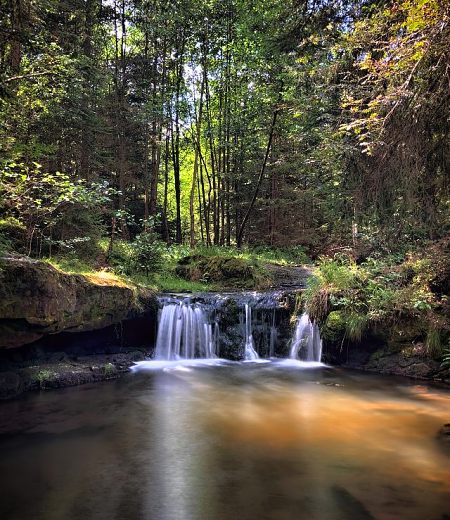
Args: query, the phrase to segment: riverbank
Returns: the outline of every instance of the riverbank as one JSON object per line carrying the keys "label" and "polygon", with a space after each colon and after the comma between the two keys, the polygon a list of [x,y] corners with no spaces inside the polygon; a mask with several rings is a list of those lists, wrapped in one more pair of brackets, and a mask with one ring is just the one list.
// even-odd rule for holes
{"label": "riverbank", "polygon": [[62,351],[42,359],[37,359],[29,365],[21,363],[6,363],[0,371],[0,399],[9,399],[17,397],[26,392],[33,391],[48,390],[81,385],[88,383],[93,383],[115,379],[128,372],[130,367],[136,362],[144,360],[147,352],[143,350],[134,350],[108,354],[93,354],[82,356],[73,356]]}
{"label": "riverbank", "polygon": [[[150,289],[134,285],[114,276],[100,276],[67,274],[45,263],[22,257],[13,257],[2,262],[0,297],[0,386],[0,398],[11,398],[29,390],[44,390],[117,378],[128,370],[132,363],[153,354],[157,324],[157,309],[162,300]],[[311,267],[271,264],[266,268],[274,290],[260,293],[238,290],[235,283],[230,292],[175,295],[175,302],[183,299],[215,309],[212,323],[220,323],[220,357],[237,361],[243,357],[243,346],[247,341],[242,327],[245,303],[253,309],[252,332],[256,347],[261,357],[287,358],[297,316],[302,309],[303,291],[312,272]],[[430,356],[429,346],[410,319],[396,325],[364,330],[359,338],[350,338],[342,320],[330,320],[341,315],[329,307],[330,313],[322,328],[323,338],[323,361],[327,364],[430,381],[450,383],[449,372],[435,356]],[[223,282],[229,278],[234,281],[241,266],[253,280],[252,271],[246,263],[197,255],[179,263],[187,273],[203,277],[200,267],[214,273]],[[278,337],[276,349],[271,343]],[[164,295],[164,302],[172,297]]]}

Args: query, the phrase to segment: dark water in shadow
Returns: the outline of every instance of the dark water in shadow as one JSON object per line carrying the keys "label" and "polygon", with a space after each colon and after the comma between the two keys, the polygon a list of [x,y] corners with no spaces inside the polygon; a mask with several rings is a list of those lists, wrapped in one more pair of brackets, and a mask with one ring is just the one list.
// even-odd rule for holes
{"label": "dark water in shadow", "polygon": [[450,516],[450,458],[436,440],[436,431],[450,419],[450,392],[398,379],[327,368],[304,369],[285,365],[241,363],[218,366],[179,366],[131,374],[118,381],[26,396],[19,400],[0,404],[0,519],[5,520],[131,520],[138,519],[161,520],[372,520],[442,520]]}

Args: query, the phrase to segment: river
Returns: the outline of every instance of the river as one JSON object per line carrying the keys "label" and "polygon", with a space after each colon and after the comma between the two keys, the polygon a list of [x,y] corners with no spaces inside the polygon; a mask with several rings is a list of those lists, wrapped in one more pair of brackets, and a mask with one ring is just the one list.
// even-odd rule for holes
{"label": "river", "polygon": [[442,520],[450,518],[450,456],[435,437],[440,427],[450,420],[450,391],[404,379],[289,361],[255,362],[200,361],[145,363],[120,380],[48,392],[31,393],[16,400],[0,404],[0,519],[5,520],[317,520]]}

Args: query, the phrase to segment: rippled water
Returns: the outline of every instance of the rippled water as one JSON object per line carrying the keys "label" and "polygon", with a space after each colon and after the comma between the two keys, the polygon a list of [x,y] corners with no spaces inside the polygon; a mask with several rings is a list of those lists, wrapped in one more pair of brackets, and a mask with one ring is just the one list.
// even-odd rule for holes
{"label": "rippled water", "polygon": [[139,519],[160,520],[307,520],[374,519],[438,520],[450,518],[450,457],[436,439],[436,431],[450,419],[450,392],[405,380],[323,367],[306,368],[300,363],[193,363],[189,365],[174,363],[140,366],[140,370],[118,381],[25,396],[19,400],[0,404],[0,519],[5,520]]}

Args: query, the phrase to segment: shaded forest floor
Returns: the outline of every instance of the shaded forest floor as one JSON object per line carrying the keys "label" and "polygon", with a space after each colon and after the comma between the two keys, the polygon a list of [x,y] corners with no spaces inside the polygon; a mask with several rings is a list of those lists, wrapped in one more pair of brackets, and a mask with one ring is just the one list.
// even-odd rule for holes
{"label": "shaded forest floor", "polygon": [[82,274],[95,283],[118,285],[137,285],[149,288],[156,292],[193,292],[216,291],[226,289],[248,289],[261,290],[277,287],[306,287],[306,280],[311,275],[313,263],[301,247],[279,249],[264,247],[238,249],[231,247],[202,247],[191,248],[181,245],[171,245],[163,248],[142,269],[137,266],[128,242],[118,240],[111,251],[107,251],[107,243],[103,241],[97,244],[94,255],[69,253],[41,258],[61,271],[70,274]]}

